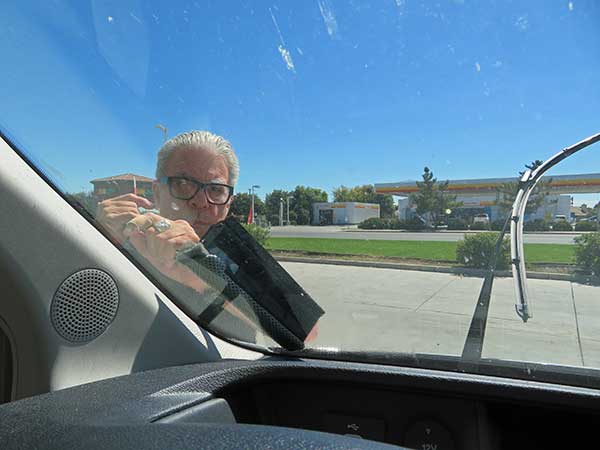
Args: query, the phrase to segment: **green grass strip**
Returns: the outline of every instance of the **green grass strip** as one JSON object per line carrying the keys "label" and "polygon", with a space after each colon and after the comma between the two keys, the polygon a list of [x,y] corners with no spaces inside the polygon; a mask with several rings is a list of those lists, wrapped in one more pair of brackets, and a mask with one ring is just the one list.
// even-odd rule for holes
{"label": "green grass strip", "polygon": [[[415,259],[434,261],[456,261],[456,249],[458,242],[378,240],[339,239],[317,238],[300,238],[270,237],[267,242],[267,248],[271,250],[312,252],[351,255],[361,255]],[[525,244],[525,252],[528,263],[548,263],[569,264],[573,262],[574,245],[552,244]]]}
{"label": "green grass strip", "polygon": [[525,256],[527,263],[546,263],[569,264],[574,264],[575,250],[575,246],[567,244],[525,244],[524,246]]}

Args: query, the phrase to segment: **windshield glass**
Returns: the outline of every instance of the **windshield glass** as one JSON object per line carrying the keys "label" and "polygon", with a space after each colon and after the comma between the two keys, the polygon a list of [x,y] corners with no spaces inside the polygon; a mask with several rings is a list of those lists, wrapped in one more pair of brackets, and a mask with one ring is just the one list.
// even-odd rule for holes
{"label": "windshield glass", "polygon": [[[277,351],[296,351],[338,357],[496,373],[573,383],[572,373],[584,373],[593,380],[600,375],[600,311],[598,214],[600,195],[600,152],[592,147],[556,167],[536,186],[524,212],[524,243],[533,316],[526,321],[516,313],[509,241],[496,242],[513,206],[520,176],[563,148],[598,131],[596,106],[599,102],[600,6],[594,1],[534,1],[523,4],[506,1],[359,1],[259,1],[94,1],[10,2],[2,7],[0,49],[4,63],[0,76],[0,131],[77,208],[175,297],[183,311],[220,336]],[[493,280],[485,283],[490,268],[495,269]],[[481,289],[489,286],[481,307]]]}

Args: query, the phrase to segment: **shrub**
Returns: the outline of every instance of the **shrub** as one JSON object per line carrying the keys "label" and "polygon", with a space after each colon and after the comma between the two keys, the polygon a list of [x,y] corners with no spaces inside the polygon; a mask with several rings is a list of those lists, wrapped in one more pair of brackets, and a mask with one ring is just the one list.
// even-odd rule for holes
{"label": "shrub", "polygon": [[600,233],[597,232],[579,236],[575,238],[575,255],[576,265],[583,270],[591,273],[595,275],[600,275]]}
{"label": "shrub", "polygon": [[[278,215],[272,214],[268,214],[266,217],[267,222],[271,225],[278,225],[280,224],[279,217]],[[283,223],[285,223],[285,218],[284,221]]]}
{"label": "shrub", "polygon": [[523,227],[524,231],[549,231],[550,227],[550,225],[545,220],[541,219],[534,219],[536,220],[525,222],[525,223]]}
{"label": "shrub", "polygon": [[390,223],[388,219],[385,219],[374,217],[365,220],[357,225],[359,229],[389,229]]}
{"label": "shrub", "polygon": [[419,219],[415,217],[408,220],[402,221],[401,220],[400,229],[411,230],[415,231],[422,230],[426,228],[425,224]]}
{"label": "shrub", "polygon": [[448,230],[467,230],[468,228],[468,224],[466,220],[458,218],[452,218],[448,219]]}
{"label": "shrub", "polygon": [[580,222],[575,225],[575,231],[598,231],[598,226],[596,222],[592,221],[583,221],[585,222]]}
{"label": "shrub", "polygon": [[402,221],[397,218],[391,218],[393,219],[388,219],[388,225],[389,229],[396,230],[404,229],[403,227],[404,225],[404,221]]}
{"label": "shrub", "polygon": [[241,224],[246,230],[260,245],[264,246],[270,234],[270,228],[266,227],[262,227],[256,224]]}
{"label": "shrub", "polygon": [[568,222],[564,221],[557,221],[559,222],[554,222],[552,225],[552,230],[555,231],[573,231],[572,227]]}
{"label": "shrub", "polygon": [[369,218],[357,225],[359,229],[383,229],[406,230],[421,230],[425,228],[425,226],[422,221],[417,218],[406,220],[400,220],[396,218],[387,219],[377,218]]}
{"label": "shrub", "polygon": [[[483,268],[488,268],[499,234],[496,232],[487,232],[466,236],[464,240],[459,241],[456,252],[458,262],[468,267]],[[505,269],[509,267],[510,261],[510,245],[507,237],[505,238],[500,248],[500,254],[498,257],[496,268],[501,269]]]}
{"label": "shrub", "polygon": [[[503,229],[505,221],[505,219],[498,219],[500,220],[495,220],[491,222],[491,230],[497,231],[501,231]],[[510,225],[509,223],[508,230],[509,231],[510,229]]]}
{"label": "shrub", "polygon": [[489,230],[490,228],[490,224],[488,223],[477,222],[470,225],[469,229],[472,230]]}

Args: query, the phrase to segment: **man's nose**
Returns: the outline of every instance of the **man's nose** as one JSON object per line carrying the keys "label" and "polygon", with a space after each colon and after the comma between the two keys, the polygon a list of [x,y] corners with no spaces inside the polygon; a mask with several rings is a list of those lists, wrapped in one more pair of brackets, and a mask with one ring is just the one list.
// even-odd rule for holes
{"label": "man's nose", "polygon": [[206,193],[205,193],[204,189],[199,189],[195,196],[190,199],[189,202],[190,206],[197,209],[202,209],[206,208],[210,205],[207,199]]}

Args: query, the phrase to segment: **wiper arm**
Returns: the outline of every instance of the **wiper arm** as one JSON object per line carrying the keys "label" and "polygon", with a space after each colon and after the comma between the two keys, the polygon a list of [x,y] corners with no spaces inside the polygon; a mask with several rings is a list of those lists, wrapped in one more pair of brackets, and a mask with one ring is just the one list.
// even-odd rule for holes
{"label": "wiper arm", "polygon": [[515,288],[516,302],[515,306],[517,315],[525,322],[529,319],[533,317],[527,290],[523,238],[523,219],[526,206],[531,193],[544,173],[557,164],[575,153],[599,141],[600,141],[600,133],[597,133],[569,147],[565,148],[547,160],[534,170],[527,170],[523,175],[520,181],[519,190],[513,204],[511,222],[511,258],[512,270]]}
{"label": "wiper arm", "polygon": [[533,170],[528,170],[522,175],[517,193],[510,216],[506,220],[496,244],[479,296],[462,353],[461,361],[465,364],[471,364],[481,358],[493,283],[498,256],[509,222],[511,231],[511,258],[513,277],[515,281],[516,303],[516,312],[524,322],[533,317],[530,303],[528,299],[523,241],[523,218],[527,202],[531,193],[544,173],[552,167],[578,151],[588,146],[600,141],[600,132],[562,150]]}
{"label": "wiper arm", "polygon": [[518,316],[525,322],[533,316],[528,299],[527,287],[524,280],[526,280],[526,272],[524,254],[523,231],[523,220],[525,208],[529,197],[534,185],[530,183],[532,171],[528,169],[523,175],[520,181],[519,189],[515,198],[511,214],[511,257],[512,271],[515,288],[515,292],[517,292],[515,308]]}

